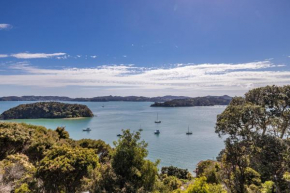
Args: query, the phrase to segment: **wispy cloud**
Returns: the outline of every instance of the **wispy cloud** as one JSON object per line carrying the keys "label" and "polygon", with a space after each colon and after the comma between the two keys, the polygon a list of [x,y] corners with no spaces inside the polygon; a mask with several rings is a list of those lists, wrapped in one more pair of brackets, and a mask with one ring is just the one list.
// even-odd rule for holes
{"label": "wispy cloud", "polygon": [[177,64],[169,68],[154,68],[136,67],[133,65],[106,65],[94,68],[77,68],[55,69],[46,69],[34,67],[25,63],[21,63],[10,66],[11,72],[12,70],[22,71],[21,75],[17,74],[3,75],[0,76],[0,85],[20,85],[46,87],[82,86],[83,87],[96,86],[120,88],[126,87],[126,88],[146,90],[169,89],[173,92],[189,91],[196,92],[199,90],[206,90],[215,91],[219,90],[235,92],[245,91],[251,88],[271,84],[281,85],[290,83],[290,71],[279,71],[280,66],[274,64],[269,61],[256,62],[237,64]]}
{"label": "wispy cloud", "polygon": [[7,30],[12,28],[13,26],[9,24],[0,24],[0,30]]}
{"label": "wispy cloud", "polygon": [[4,54],[0,54],[0,58],[5,58],[9,56],[10,55]]}
{"label": "wispy cloud", "polygon": [[57,56],[56,59],[67,59],[72,56],[68,55],[63,55],[61,56]]}
{"label": "wispy cloud", "polygon": [[29,59],[44,58],[48,58],[57,57],[64,56],[67,54],[65,53],[54,53],[50,54],[44,53],[31,53],[25,52],[23,53],[11,54],[10,56],[20,59]]}
{"label": "wispy cloud", "polygon": [[91,58],[95,58],[94,59],[98,57],[96,55],[92,55],[94,56],[91,56]]}

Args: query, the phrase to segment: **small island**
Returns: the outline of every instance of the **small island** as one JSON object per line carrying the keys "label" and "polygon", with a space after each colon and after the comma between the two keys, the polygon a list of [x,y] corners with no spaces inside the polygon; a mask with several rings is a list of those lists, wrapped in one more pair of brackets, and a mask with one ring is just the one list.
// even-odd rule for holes
{"label": "small island", "polygon": [[150,106],[153,107],[186,107],[201,106],[205,106],[224,105],[228,105],[230,102],[232,98],[229,96],[226,95],[222,96],[212,96],[200,97],[184,99],[177,99],[169,101],[164,102],[162,103],[156,102]]}
{"label": "small island", "polygon": [[92,117],[94,116],[92,112],[86,105],[76,104],[71,104],[56,102],[36,102],[38,103],[24,104],[20,105],[16,107],[10,109],[4,112],[0,115],[0,119],[4,120],[11,119],[28,119],[49,118],[75,118],[88,117]]}

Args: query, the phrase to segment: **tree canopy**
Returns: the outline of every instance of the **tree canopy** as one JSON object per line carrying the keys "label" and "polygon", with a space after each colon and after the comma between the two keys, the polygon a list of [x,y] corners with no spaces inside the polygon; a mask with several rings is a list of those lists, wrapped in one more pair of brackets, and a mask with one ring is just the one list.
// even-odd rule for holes
{"label": "tree canopy", "polygon": [[290,85],[281,87],[275,86],[269,86],[253,89],[247,92],[244,97],[235,97],[221,115],[218,115],[216,126],[216,132],[221,136],[226,136],[225,144],[225,148],[221,153],[222,170],[221,174],[224,182],[232,192],[245,192],[257,190],[267,186],[273,182],[272,190],[279,192],[285,192],[290,191],[290,187],[288,187],[287,182],[283,177],[286,172],[290,171],[290,161],[289,156],[290,144],[288,139],[290,130]]}

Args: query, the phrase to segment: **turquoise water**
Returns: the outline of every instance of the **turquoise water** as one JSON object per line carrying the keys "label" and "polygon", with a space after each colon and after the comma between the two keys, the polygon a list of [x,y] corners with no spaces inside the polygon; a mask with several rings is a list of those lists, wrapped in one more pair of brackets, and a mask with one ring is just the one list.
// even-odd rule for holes
{"label": "turquoise water", "polygon": [[[42,119],[12,120],[15,122],[22,122],[44,126],[48,128],[54,129],[58,126],[65,126],[71,138],[76,139],[88,138],[95,139],[101,139],[112,145],[114,141],[118,139],[116,135],[120,133],[122,129],[130,129],[136,131],[141,127],[143,130],[142,137],[148,144],[149,155],[148,158],[153,161],[157,159],[161,160],[159,167],[173,165],[182,168],[187,168],[192,172],[197,164],[200,160],[211,159],[215,158],[224,146],[223,139],[220,139],[214,131],[216,116],[224,110],[226,106],[196,107],[170,108],[154,108],[150,107],[151,102],[82,102],[92,110],[97,117],[80,119]],[[18,105],[32,102],[19,101],[21,102],[0,102],[0,113]],[[194,135],[186,135],[188,124]],[[162,122],[161,124],[154,123],[158,112],[159,118]],[[93,130],[89,132],[83,132],[82,129],[89,127]],[[156,129],[159,129],[161,133],[159,136],[153,134]]]}

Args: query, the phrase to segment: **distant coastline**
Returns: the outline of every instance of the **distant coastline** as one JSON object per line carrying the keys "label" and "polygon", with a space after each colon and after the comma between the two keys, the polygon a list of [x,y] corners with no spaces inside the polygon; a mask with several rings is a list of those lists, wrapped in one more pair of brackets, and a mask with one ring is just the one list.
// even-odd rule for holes
{"label": "distant coastline", "polygon": [[135,102],[133,101],[140,102],[163,102],[172,100],[177,99],[186,99],[191,97],[181,96],[170,96],[170,95],[159,97],[153,97],[133,96],[114,96],[110,95],[108,96],[101,96],[89,98],[74,98],[59,96],[19,96],[21,97],[15,96],[10,96],[0,97],[0,101],[65,101],[86,102],[100,102],[121,101],[126,101]]}
{"label": "distant coastline", "polygon": [[[222,96],[212,96],[198,97],[176,96],[166,95],[168,96],[154,97],[132,96],[115,96],[109,95],[111,96],[102,96],[87,98],[74,98],[59,96],[10,96],[0,97],[0,101],[57,101],[78,102],[110,102],[114,101],[131,102],[152,102],[159,103],[171,101],[175,100],[178,101],[189,101],[193,99],[204,98],[213,98],[211,99],[217,98],[221,98],[221,97],[227,100],[231,100],[232,97],[226,95]],[[211,102],[204,106],[210,106]]]}
{"label": "distant coastline", "polygon": [[224,105],[228,105],[230,102],[232,98],[232,97],[225,95],[223,96],[212,96],[200,97],[184,99],[175,99],[173,100],[160,103],[161,102],[155,102],[155,103],[150,106],[152,107],[186,107],[201,106],[205,106]]}

